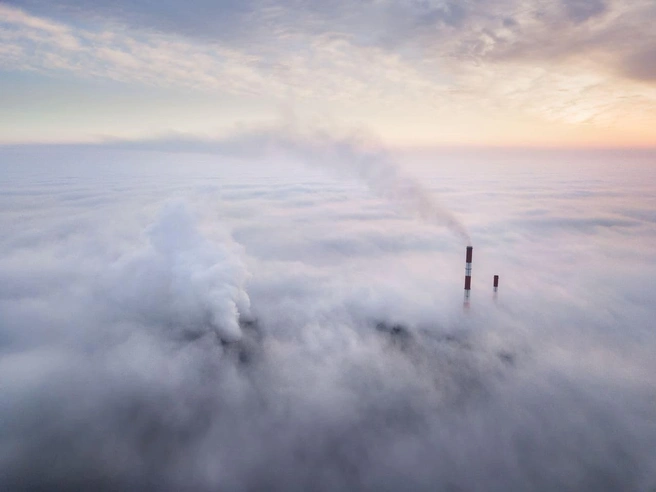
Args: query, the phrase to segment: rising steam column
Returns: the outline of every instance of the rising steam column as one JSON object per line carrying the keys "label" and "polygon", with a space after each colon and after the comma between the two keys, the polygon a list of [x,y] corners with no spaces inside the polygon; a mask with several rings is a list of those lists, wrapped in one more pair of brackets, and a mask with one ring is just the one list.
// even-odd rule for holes
{"label": "rising steam column", "polygon": [[465,275],[464,298],[464,307],[467,308],[469,307],[469,303],[471,287],[472,258],[473,254],[473,246],[468,246],[466,250],[466,262]]}

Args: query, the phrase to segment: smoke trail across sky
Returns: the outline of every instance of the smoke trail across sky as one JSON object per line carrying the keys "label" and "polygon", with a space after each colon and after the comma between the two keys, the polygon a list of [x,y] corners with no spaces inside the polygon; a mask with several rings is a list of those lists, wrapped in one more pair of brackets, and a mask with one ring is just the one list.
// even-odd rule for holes
{"label": "smoke trail across sky", "polygon": [[460,219],[436,198],[435,194],[406,172],[374,137],[363,132],[329,130],[299,123],[292,118],[277,125],[243,130],[223,138],[205,140],[177,136],[134,143],[124,141],[116,142],[120,147],[137,148],[151,147],[180,151],[199,151],[253,158],[262,158],[264,154],[279,153],[298,160],[305,165],[317,165],[333,171],[343,177],[354,177],[361,181],[377,196],[432,225],[447,228],[469,245],[471,241],[469,232]]}
{"label": "smoke trail across sky", "polygon": [[435,198],[434,193],[421,185],[418,180],[406,174],[384,149],[372,139],[365,139],[354,134],[341,137],[335,136],[327,132],[318,131],[305,135],[298,132],[276,132],[272,134],[274,142],[303,158],[307,162],[313,162],[355,175],[360,179],[377,195],[413,214],[430,224],[445,227],[471,245],[471,238],[465,226],[457,217]]}

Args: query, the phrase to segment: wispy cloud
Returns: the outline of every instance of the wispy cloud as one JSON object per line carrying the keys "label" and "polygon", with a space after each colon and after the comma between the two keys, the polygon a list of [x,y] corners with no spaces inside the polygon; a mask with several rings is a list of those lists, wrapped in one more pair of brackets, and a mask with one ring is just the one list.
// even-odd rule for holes
{"label": "wispy cloud", "polygon": [[372,98],[386,92],[391,96],[390,84],[401,80],[405,81],[405,91],[425,93],[438,90],[440,86],[420,76],[417,71],[394,55],[374,48],[352,52],[350,43],[341,36],[327,34],[310,39],[284,36],[277,37],[274,46],[259,45],[249,48],[235,48],[217,42],[203,43],[196,40],[149,30],[133,31],[106,24],[104,30],[89,30],[36,17],[14,7],[0,6],[0,38],[3,42],[0,61],[6,68],[52,72],[61,71],[71,72],[84,77],[104,77],[123,82],[136,82],[150,85],[179,86],[203,90],[219,90],[237,94],[259,94],[282,95],[292,90],[297,97],[348,98]]}
{"label": "wispy cloud", "polygon": [[298,101],[350,101],[370,109],[390,106],[428,108],[448,114],[508,113],[568,124],[641,129],[656,116],[655,56],[656,38],[649,21],[656,18],[654,3],[642,0],[628,4],[614,0],[566,0],[546,3],[530,0],[506,0],[455,2],[347,2],[339,0],[318,4],[294,1],[202,2],[192,8],[173,1],[153,10],[148,2],[116,2],[98,7],[71,0],[52,5],[36,1],[0,4],[0,65],[7,69],[74,74],[81,77],[99,77],[129,83],[191,89],[201,91],[283,98],[291,95]]}
{"label": "wispy cloud", "polygon": [[[27,6],[48,13],[59,12],[76,13],[86,19],[104,15],[134,27],[150,29],[239,46],[277,42],[280,37],[297,35],[320,36],[330,33],[340,33],[357,46],[376,46],[412,57],[413,53],[404,49],[410,47],[422,50],[421,58],[433,56],[463,59],[518,59],[531,60],[599,54],[608,66],[620,66],[623,59],[655,48],[656,36],[649,26],[656,16],[656,7],[650,0],[639,0],[628,3],[617,0],[561,0],[550,2],[535,0],[492,0],[397,2],[389,0],[353,3],[346,0],[312,3],[296,0],[277,2],[266,0],[198,2],[191,8],[182,2],[170,1],[154,9],[149,2],[121,0],[104,5],[93,5],[77,0],[64,0],[55,7],[44,2],[28,1],[9,2]],[[641,32],[639,40],[629,35]]]}

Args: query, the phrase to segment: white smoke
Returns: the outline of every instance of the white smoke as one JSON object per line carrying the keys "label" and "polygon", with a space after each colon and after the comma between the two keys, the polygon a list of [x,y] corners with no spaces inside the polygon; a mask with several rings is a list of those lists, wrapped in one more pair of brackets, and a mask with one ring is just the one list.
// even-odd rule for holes
{"label": "white smoke", "polygon": [[435,193],[426,188],[416,179],[405,173],[384,148],[372,139],[357,135],[335,136],[326,131],[301,132],[290,130],[271,132],[272,142],[300,157],[306,162],[321,165],[354,175],[361,180],[377,195],[400,207],[431,225],[446,227],[471,246],[471,238],[465,226],[458,217],[437,200]]}
{"label": "white smoke", "polygon": [[269,158],[274,154],[283,154],[296,159],[309,166],[320,166],[335,172],[341,177],[356,178],[367,186],[374,194],[431,225],[446,228],[471,246],[471,239],[468,230],[459,218],[437,199],[435,192],[420,184],[418,179],[409,175],[376,138],[364,132],[327,130],[311,124],[303,125],[291,117],[281,123],[270,127],[247,129],[225,138],[206,140],[168,137],[140,143],[118,142],[120,147],[139,148],[153,146],[177,151],[188,150],[252,158]]}
{"label": "white smoke", "polygon": [[213,330],[222,340],[236,340],[240,338],[239,317],[249,315],[250,302],[244,288],[248,273],[236,250],[227,236],[222,244],[210,242],[199,233],[193,216],[183,202],[171,202],[164,207],[157,221],[146,230],[149,244],[140,250],[123,256],[112,265],[102,288],[121,313],[148,324],[169,326],[189,334],[200,335]]}

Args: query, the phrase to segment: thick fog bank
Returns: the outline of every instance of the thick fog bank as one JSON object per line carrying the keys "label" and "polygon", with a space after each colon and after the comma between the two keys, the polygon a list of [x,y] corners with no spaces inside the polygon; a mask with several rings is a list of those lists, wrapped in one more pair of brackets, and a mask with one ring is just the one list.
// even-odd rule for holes
{"label": "thick fog bank", "polygon": [[[647,491],[656,489],[656,335],[653,330],[656,266],[656,195],[651,167],[625,162],[621,173],[613,163],[477,164],[435,160],[432,168],[415,167],[411,172],[469,227],[475,247],[471,307],[463,311],[464,243],[447,229],[420,221],[355,181],[338,181],[315,168],[303,169],[289,163],[251,167],[201,155],[86,151],[40,155],[36,152],[2,151],[4,182],[0,187],[0,400],[0,483],[2,490],[151,490],[155,491],[344,490],[496,490]],[[502,276],[497,299],[492,296],[492,274]]]}

